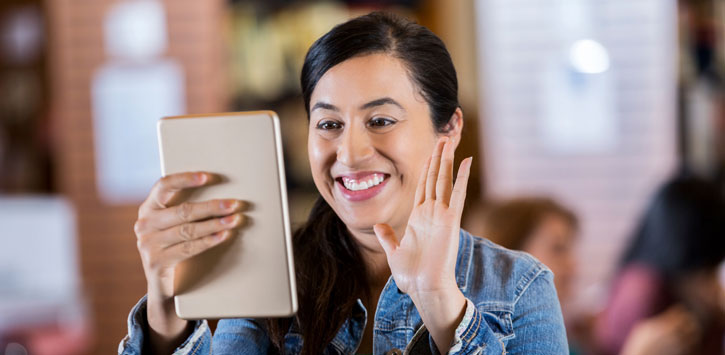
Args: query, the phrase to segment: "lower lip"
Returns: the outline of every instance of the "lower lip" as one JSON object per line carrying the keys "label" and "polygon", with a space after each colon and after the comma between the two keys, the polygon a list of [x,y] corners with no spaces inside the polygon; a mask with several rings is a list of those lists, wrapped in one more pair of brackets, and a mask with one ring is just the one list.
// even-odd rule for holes
{"label": "lower lip", "polygon": [[383,182],[373,187],[364,190],[354,191],[348,189],[343,185],[341,181],[336,180],[336,184],[343,195],[347,200],[354,201],[363,201],[371,198],[375,196],[381,192],[383,188],[388,182],[388,177]]}

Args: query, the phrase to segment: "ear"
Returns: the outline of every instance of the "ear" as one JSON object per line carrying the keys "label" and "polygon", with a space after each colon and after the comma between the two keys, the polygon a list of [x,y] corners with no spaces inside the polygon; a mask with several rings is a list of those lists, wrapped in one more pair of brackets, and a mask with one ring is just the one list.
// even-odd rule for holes
{"label": "ear", "polygon": [[462,133],[462,129],[464,124],[462,111],[460,107],[457,107],[446,126],[446,130],[442,135],[448,136],[451,139],[453,139],[456,149],[460,142]]}

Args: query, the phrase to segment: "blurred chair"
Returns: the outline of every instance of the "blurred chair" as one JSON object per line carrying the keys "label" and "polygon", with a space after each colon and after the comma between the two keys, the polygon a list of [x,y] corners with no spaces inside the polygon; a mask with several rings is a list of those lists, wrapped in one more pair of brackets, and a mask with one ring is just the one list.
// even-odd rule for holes
{"label": "blurred chair", "polygon": [[25,349],[28,354],[61,355],[82,354],[88,351],[90,340],[90,329],[80,280],[74,210],[65,199],[53,197],[0,197],[0,225],[2,229],[2,245],[0,249],[0,353],[19,354]]}

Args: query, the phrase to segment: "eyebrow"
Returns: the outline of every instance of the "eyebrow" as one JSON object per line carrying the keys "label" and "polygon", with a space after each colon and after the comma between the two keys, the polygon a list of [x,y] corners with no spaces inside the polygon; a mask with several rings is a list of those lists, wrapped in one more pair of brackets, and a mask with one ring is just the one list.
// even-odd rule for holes
{"label": "eyebrow", "polygon": [[317,109],[324,109],[339,112],[339,108],[331,104],[323,102],[318,102],[310,109],[310,113],[311,112]]}
{"label": "eyebrow", "polygon": [[360,107],[361,110],[369,109],[375,107],[390,104],[397,106],[399,108],[404,110],[404,108],[398,102],[393,99],[389,97],[386,97],[378,99],[369,102],[365,104]]}
{"label": "eyebrow", "polygon": [[[388,104],[391,104],[399,108],[404,110],[401,104],[389,97],[382,97],[384,98],[377,99],[364,104],[359,109],[364,110]],[[338,112],[341,110],[336,106],[328,103],[322,102],[318,102],[313,105],[310,111],[311,112],[317,109],[324,109]]]}

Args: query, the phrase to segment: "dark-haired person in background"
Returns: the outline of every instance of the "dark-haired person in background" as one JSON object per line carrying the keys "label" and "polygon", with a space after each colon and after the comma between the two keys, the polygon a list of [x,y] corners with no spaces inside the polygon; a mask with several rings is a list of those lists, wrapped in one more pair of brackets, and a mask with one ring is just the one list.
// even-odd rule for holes
{"label": "dark-haired person in background", "polygon": [[[304,226],[293,235],[300,311],[290,319],[221,319],[212,337],[206,321],[188,322],[176,317],[172,305],[173,268],[178,262],[221,243],[242,220],[240,203],[232,200],[178,205],[178,192],[188,188],[197,188],[214,181],[212,173],[182,173],[161,178],[140,208],[135,230],[149,290],[129,315],[129,334],[119,345],[119,354],[137,354],[142,352],[188,354],[231,353],[259,354],[272,353],[303,354],[402,353],[419,354],[445,352],[468,354],[566,354],[567,345],[561,313],[550,270],[527,254],[509,251],[459,228],[471,160],[464,159],[453,184],[453,158],[464,123],[458,100],[456,72],[444,44],[430,30],[399,17],[383,13],[372,13],[336,26],[312,45],[308,52],[300,77],[309,121],[308,150],[314,182],[321,195]],[[191,241],[179,235],[182,225],[192,223],[196,232]]]}
{"label": "dark-haired person in background", "polygon": [[723,343],[725,332],[725,299],[717,275],[718,267],[725,257],[725,202],[722,189],[715,184],[690,175],[681,175],[663,185],[653,198],[630,245],[626,251],[614,283],[609,303],[597,320],[595,335],[600,348],[606,354],[631,354],[636,355],[659,354],[724,354]]}

